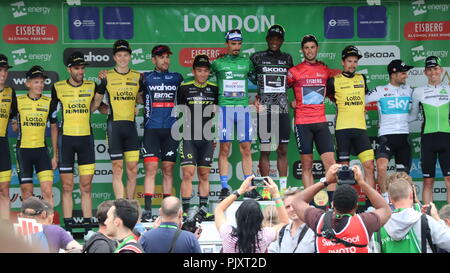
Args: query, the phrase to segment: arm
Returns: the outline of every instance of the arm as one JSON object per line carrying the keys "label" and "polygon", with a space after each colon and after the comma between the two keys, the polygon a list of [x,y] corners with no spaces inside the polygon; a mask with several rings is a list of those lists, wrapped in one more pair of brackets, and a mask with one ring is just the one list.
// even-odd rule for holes
{"label": "arm", "polygon": [[378,101],[378,95],[377,88],[374,89],[368,92],[365,96],[365,103],[367,104],[369,103]]}
{"label": "arm", "polygon": [[73,251],[74,250],[80,250],[80,251],[82,250],[82,246],[75,240],[73,240],[69,242],[66,246],[65,250],[69,252]]}
{"label": "arm", "polygon": [[106,89],[107,82],[106,78],[102,78],[100,84],[95,86],[95,94],[94,98],[91,103],[91,113],[95,112],[98,109],[102,102]]}
{"label": "arm", "polygon": [[49,115],[51,131],[51,140],[53,151],[53,156],[51,161],[52,167],[53,171],[54,170],[58,167],[58,147],[57,143],[58,137],[57,113],[58,100],[56,90],[54,86],[53,85],[52,92],[52,99],[50,103],[50,108]]}
{"label": "arm", "polygon": [[364,82],[365,93],[366,95],[369,91],[369,88],[368,88],[366,76],[363,74],[361,74],[363,78]]}
{"label": "arm", "polygon": [[9,118],[11,119],[11,126],[13,131],[15,132],[18,130],[17,117],[18,112],[17,103],[17,99],[14,89],[12,95],[12,100],[11,105],[10,114]]}
{"label": "arm", "polygon": [[418,116],[420,100],[420,89],[416,88],[413,90],[412,97],[412,103],[411,110],[409,116],[409,122],[413,122],[413,121],[417,120]]}
{"label": "arm", "polygon": [[136,99],[136,103],[139,104],[144,104],[143,93],[144,95],[145,90],[145,86],[143,74],[141,72],[139,82],[139,90]]}
{"label": "arm", "polygon": [[334,78],[335,77],[331,77],[327,80],[326,89],[326,93],[330,100],[334,102],[336,102],[335,95]]}
{"label": "arm", "polygon": [[276,207],[277,212],[280,223],[274,226],[275,229],[277,233],[278,234],[281,228],[287,224],[289,223],[289,218],[282,200],[281,200],[277,185],[270,177],[266,177],[269,181],[270,182],[264,181],[273,199],[279,199],[275,201]]}
{"label": "arm", "polygon": [[380,225],[383,226],[389,219],[391,215],[391,211],[389,205],[379,193],[367,183],[365,182],[359,166],[355,165],[352,168],[357,183],[361,188],[371,202],[375,209],[374,213],[378,215],[380,219]]}

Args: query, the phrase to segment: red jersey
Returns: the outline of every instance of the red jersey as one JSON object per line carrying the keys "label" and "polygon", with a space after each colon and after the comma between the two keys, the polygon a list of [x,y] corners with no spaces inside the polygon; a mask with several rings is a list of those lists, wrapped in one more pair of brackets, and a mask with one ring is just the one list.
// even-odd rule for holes
{"label": "red jersey", "polygon": [[326,122],[324,98],[327,96],[326,89],[327,79],[341,72],[329,68],[321,62],[311,63],[304,61],[303,62],[289,69],[287,76],[287,82],[290,87],[293,87],[296,100],[295,119],[295,124],[305,124]]}

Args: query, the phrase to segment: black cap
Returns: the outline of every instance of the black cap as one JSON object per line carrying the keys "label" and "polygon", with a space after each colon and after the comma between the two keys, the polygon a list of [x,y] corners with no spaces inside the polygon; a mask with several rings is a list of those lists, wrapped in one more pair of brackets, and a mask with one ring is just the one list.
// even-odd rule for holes
{"label": "black cap", "polygon": [[387,69],[389,75],[393,73],[401,72],[405,72],[408,71],[414,67],[412,66],[406,65],[402,60],[398,59],[391,61],[388,66]]}
{"label": "black cap", "polygon": [[426,58],[425,63],[425,68],[429,68],[438,66],[442,65],[440,63],[440,58],[435,56],[430,56]]}
{"label": "black cap", "polygon": [[126,51],[130,53],[131,55],[132,51],[129,44],[126,40],[118,40],[114,43],[113,48],[113,54],[114,54],[120,51]]}
{"label": "black cap", "polygon": [[206,67],[210,68],[211,66],[209,59],[210,58],[206,55],[197,55],[194,59],[193,64],[193,68],[200,67]]}
{"label": "black cap", "polygon": [[0,67],[4,67],[11,68],[13,67],[8,64],[8,59],[5,55],[1,54],[0,55]]}
{"label": "black cap", "polygon": [[40,214],[48,209],[47,205],[38,198],[33,196],[27,199],[22,203],[21,210],[22,213],[29,216],[35,216],[40,215]]}
{"label": "black cap", "polygon": [[170,55],[173,54],[168,46],[164,45],[158,45],[153,48],[151,54],[152,52],[152,57],[156,56],[157,55],[161,56],[162,55],[166,53]]}
{"label": "black cap", "polygon": [[85,62],[84,55],[84,54],[78,51],[77,51],[75,52],[74,52],[68,57],[67,62],[67,66],[69,67],[79,65],[89,65],[89,63]]}
{"label": "black cap", "polygon": [[304,44],[308,42],[315,42],[317,46],[318,44],[317,38],[314,35],[310,34],[303,36],[301,43],[302,48]]}
{"label": "black cap", "polygon": [[359,51],[355,46],[352,45],[346,46],[342,52],[342,59],[344,59],[349,56],[354,56],[358,57],[358,59],[362,58],[362,56],[359,52]]}
{"label": "black cap", "polygon": [[48,76],[44,75],[44,70],[41,66],[35,65],[37,66],[33,66],[30,70],[28,70],[26,74],[26,78],[29,79],[40,77],[41,77],[47,80]]}
{"label": "black cap", "polygon": [[277,25],[272,25],[269,29],[267,33],[267,37],[278,36],[282,39],[284,40],[285,31],[283,27],[280,25],[279,25],[275,24]]}

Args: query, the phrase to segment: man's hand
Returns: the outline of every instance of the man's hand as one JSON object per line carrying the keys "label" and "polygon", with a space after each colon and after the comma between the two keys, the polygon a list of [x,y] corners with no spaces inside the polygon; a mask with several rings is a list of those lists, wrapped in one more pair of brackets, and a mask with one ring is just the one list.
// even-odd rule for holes
{"label": "man's hand", "polygon": [[238,190],[238,193],[242,195],[243,194],[252,190],[256,188],[256,186],[251,186],[251,183],[252,179],[256,176],[252,175],[248,177],[243,181],[243,182]]}
{"label": "man's hand", "polygon": [[194,233],[194,234],[198,241],[199,237],[200,238],[202,231],[202,230],[201,226],[199,226]]}
{"label": "man's hand", "polygon": [[264,183],[269,191],[272,197],[276,197],[279,196],[279,192],[277,184],[273,181],[271,177],[264,177],[267,178],[268,182],[265,180],[264,179]]}
{"label": "man's hand", "polygon": [[100,79],[105,79],[107,76],[107,70],[101,70],[100,72],[99,70],[98,77]]}
{"label": "man's hand", "polygon": [[296,107],[296,102],[297,101],[293,100],[290,105],[291,105],[291,106],[294,110]]}
{"label": "man's hand", "polygon": [[54,156],[51,161],[53,171],[54,170],[56,170],[58,166],[58,160],[57,156]]}
{"label": "man's hand", "polygon": [[354,175],[355,180],[358,185],[362,183],[365,183],[364,179],[364,175],[363,177],[360,167],[358,165],[354,165],[352,168]]}
{"label": "man's hand", "polygon": [[436,220],[439,221],[440,219],[439,214],[435,205],[433,202],[428,203],[430,204],[423,205],[421,209],[422,211],[422,213],[427,214],[428,209],[430,209],[430,214],[428,214]]}
{"label": "man's hand", "polygon": [[18,131],[18,123],[16,119],[12,119],[11,122],[11,126],[13,131],[16,132]]}
{"label": "man's hand", "polygon": [[160,225],[162,221],[161,217],[159,215],[155,220],[153,224],[152,230],[153,229],[158,228]]}
{"label": "man's hand", "polygon": [[338,169],[343,165],[340,164],[333,164],[328,170],[325,176],[326,180],[329,184],[336,183],[337,183],[337,173]]}

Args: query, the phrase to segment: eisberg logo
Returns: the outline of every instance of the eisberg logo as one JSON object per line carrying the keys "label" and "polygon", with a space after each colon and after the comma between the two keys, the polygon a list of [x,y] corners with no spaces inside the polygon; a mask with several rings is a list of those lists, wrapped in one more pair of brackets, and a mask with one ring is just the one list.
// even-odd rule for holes
{"label": "eisberg logo", "polygon": [[114,66],[115,63],[113,59],[112,54],[113,53],[112,48],[68,48],[64,50],[63,57],[64,61],[66,61],[70,55],[74,52],[79,51],[84,54],[84,60],[89,63],[90,67],[109,67]]}

